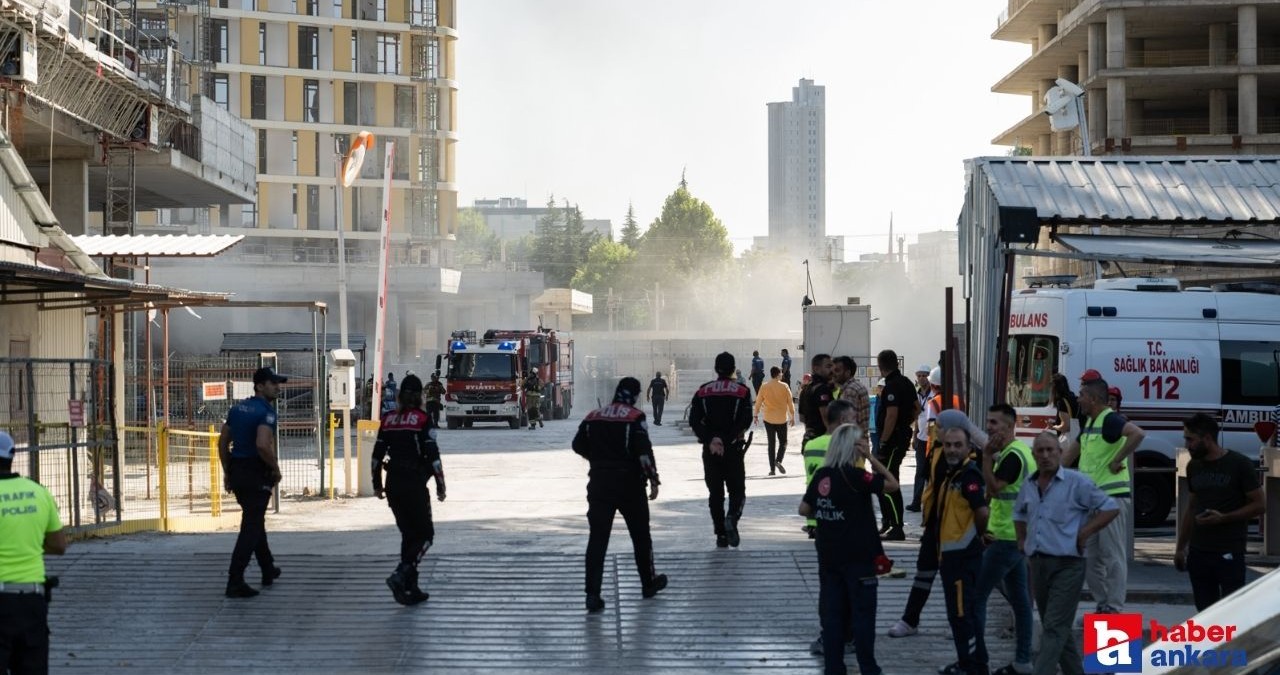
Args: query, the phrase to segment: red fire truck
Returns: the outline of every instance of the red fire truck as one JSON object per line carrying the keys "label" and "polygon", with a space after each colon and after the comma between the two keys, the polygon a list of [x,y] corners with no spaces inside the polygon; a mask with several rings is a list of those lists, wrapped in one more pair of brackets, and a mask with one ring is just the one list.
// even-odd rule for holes
{"label": "red fire truck", "polygon": [[573,387],[573,340],[562,340],[555,330],[540,328],[533,330],[489,329],[478,339],[475,331],[459,330],[452,333],[445,354],[437,358],[436,369],[445,381],[444,414],[447,428],[471,427],[474,422],[507,422],[512,429],[527,425],[524,384],[527,373],[536,372],[542,387],[543,418],[566,419],[571,411]]}

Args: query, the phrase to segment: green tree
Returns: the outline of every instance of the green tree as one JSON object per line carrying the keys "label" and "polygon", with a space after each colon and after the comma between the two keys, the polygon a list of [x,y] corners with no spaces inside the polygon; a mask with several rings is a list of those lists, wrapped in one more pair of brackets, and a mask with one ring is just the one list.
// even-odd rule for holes
{"label": "green tree", "polygon": [[621,243],[599,238],[587,252],[584,264],[580,266],[571,281],[572,288],[593,294],[597,299],[607,295],[610,286],[619,292],[622,288],[621,283],[636,255],[633,250]]}
{"label": "green tree", "polygon": [[629,203],[628,209],[621,232],[621,243],[630,249],[635,250],[639,248],[642,235],[637,221],[635,217],[633,204]]}
{"label": "green tree", "polygon": [[678,188],[666,198],[660,215],[650,226],[641,239],[640,252],[646,268],[660,278],[672,281],[688,280],[721,272],[732,258],[732,248],[726,229],[708,204],[692,196],[683,177]]}
{"label": "green tree", "polygon": [[544,282],[547,288],[567,287],[585,260],[591,247],[600,237],[599,233],[587,230],[580,209],[566,200],[562,207],[557,205],[553,195],[548,201],[546,214],[540,218],[536,226],[529,258],[531,268],[544,274]]}
{"label": "green tree", "polygon": [[458,211],[456,242],[456,261],[459,266],[485,266],[497,260],[500,255],[501,243],[488,226],[482,213],[472,208],[463,208]]}

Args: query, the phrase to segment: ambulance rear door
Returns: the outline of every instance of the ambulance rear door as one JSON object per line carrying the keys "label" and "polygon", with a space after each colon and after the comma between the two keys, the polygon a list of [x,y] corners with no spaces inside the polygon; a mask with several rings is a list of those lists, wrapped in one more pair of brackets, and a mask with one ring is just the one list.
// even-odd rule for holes
{"label": "ambulance rear door", "polygon": [[1280,296],[1253,293],[1217,292],[1221,341],[1221,445],[1254,459],[1258,457],[1259,440],[1253,428],[1255,422],[1272,420],[1274,415],[1280,414]]}
{"label": "ambulance rear door", "polygon": [[[1009,366],[1005,400],[1018,411],[1017,436],[1029,439],[1055,422],[1057,417],[1051,398],[1051,377],[1061,369],[1060,358],[1066,320],[1064,296],[1070,291],[1030,289],[1021,292],[1012,299],[1006,353]],[[972,409],[985,410],[986,402],[976,402]]]}

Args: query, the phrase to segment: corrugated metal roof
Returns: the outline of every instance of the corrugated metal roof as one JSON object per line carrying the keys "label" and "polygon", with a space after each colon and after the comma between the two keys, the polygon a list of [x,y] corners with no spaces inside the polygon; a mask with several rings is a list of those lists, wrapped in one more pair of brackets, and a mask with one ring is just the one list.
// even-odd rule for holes
{"label": "corrugated metal roof", "polygon": [[1181,263],[1204,265],[1275,267],[1280,266],[1280,241],[1243,239],[1217,239],[1181,237],[1116,236],[1060,234],[1055,239],[1068,248],[1081,253],[1088,260],[1109,260],[1156,264]]}
{"label": "corrugated metal roof", "polygon": [[183,257],[211,257],[220,254],[244,239],[243,235],[82,235],[71,237],[75,244],[91,256]]}
{"label": "corrugated metal roof", "polygon": [[[314,337],[311,333],[284,332],[286,333],[224,333],[220,351],[225,352],[308,352],[312,351],[316,342],[320,344],[322,349],[338,349],[341,343],[340,334],[335,333],[321,334]],[[363,352],[366,347],[366,335],[359,333],[348,333],[348,348],[355,352]]]}
{"label": "corrugated metal roof", "polygon": [[985,170],[987,183],[999,205],[1034,207],[1041,219],[1081,222],[1133,221],[1138,222],[1256,222],[1280,220],[1280,157],[1171,158],[1167,157],[1086,157],[1058,158],[1010,157],[971,160]]}

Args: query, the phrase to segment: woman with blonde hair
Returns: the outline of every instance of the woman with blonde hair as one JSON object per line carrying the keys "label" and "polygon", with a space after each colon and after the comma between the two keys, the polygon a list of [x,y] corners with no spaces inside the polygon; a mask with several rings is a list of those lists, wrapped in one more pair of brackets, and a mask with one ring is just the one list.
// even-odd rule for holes
{"label": "woman with blonde hair", "polygon": [[[846,634],[852,633],[860,672],[866,675],[878,675],[881,671],[874,657],[875,621],[879,567],[887,567],[876,523],[871,497],[896,490],[899,484],[891,473],[873,454],[862,429],[850,423],[834,429],[824,464],[815,474],[800,504],[799,514],[816,519],[820,582],[820,610],[823,644],[833,646],[824,650],[825,672],[829,674],[846,674],[842,645]],[[875,473],[861,469],[868,462]]]}

